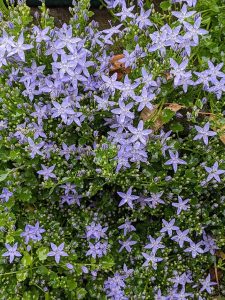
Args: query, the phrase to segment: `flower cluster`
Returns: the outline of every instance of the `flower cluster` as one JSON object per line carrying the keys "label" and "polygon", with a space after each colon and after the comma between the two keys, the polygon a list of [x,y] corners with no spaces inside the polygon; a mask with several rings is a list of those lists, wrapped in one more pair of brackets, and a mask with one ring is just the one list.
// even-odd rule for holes
{"label": "flower cluster", "polygon": [[13,2],[9,7],[10,18],[0,17],[0,209],[0,279],[2,299],[149,299],[168,300],[189,299],[206,300],[225,295],[225,281],[222,275],[224,268],[225,155],[224,151],[225,71],[224,67],[225,57],[222,49],[225,29],[222,0],[170,0],[161,2],[159,12],[150,1],[103,0],[103,4],[109,9],[119,24],[110,23],[107,29],[100,30],[97,22],[91,21],[90,0],[73,1],[70,23],[56,27],[43,2],[39,14],[34,21],[30,15],[30,10],[22,0],[15,6]]}

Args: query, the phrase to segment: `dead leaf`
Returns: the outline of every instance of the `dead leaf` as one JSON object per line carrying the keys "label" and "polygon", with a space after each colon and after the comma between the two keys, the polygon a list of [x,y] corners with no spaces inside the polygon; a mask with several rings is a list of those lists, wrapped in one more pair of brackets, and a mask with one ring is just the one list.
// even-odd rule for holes
{"label": "dead leaf", "polygon": [[124,55],[122,54],[117,54],[119,55],[115,55],[111,58],[110,62],[112,66],[111,65],[110,71],[115,71],[126,66],[125,65],[122,61],[121,63],[120,60],[124,58]]}
{"label": "dead leaf", "polygon": [[172,110],[170,111],[176,112],[185,107],[181,105],[176,103],[172,103],[168,104],[165,108],[168,109]]}
{"label": "dead leaf", "polygon": [[147,120],[151,119],[151,118],[155,113],[158,107],[156,104],[151,110],[149,108],[145,107],[141,112],[140,117],[143,121],[147,121]]}
{"label": "dead leaf", "polygon": [[225,259],[225,253],[223,251],[219,250],[217,251],[215,252],[217,253],[215,253],[217,257],[219,257],[223,259]]}
{"label": "dead leaf", "polygon": [[215,124],[216,125],[211,128],[220,135],[219,136],[219,137],[223,144],[225,144],[225,127],[224,123],[222,124],[221,125],[221,120],[217,119],[215,115],[211,114],[213,115],[210,115],[209,120],[212,120]]}
{"label": "dead leaf", "polygon": [[[156,115],[158,107],[156,104],[155,106],[153,106],[152,110],[146,107],[143,109],[140,115],[140,117],[143,121],[147,121],[151,119]],[[164,124],[164,123],[162,120],[162,113],[160,113],[154,121],[154,123],[152,127],[151,128],[155,131],[159,130]],[[185,107],[181,105],[176,103],[166,103],[164,109],[168,109],[176,113],[178,111],[182,108]]]}
{"label": "dead leaf", "polygon": [[217,282],[218,285],[219,283],[219,282],[222,278],[223,277],[223,273],[222,270],[219,269],[212,266],[209,271],[211,279],[211,281],[216,282]]}
{"label": "dead leaf", "polygon": [[117,79],[120,80],[121,80],[124,74],[129,74],[131,72],[131,68],[125,68],[125,63],[119,61],[124,58],[124,54],[118,54],[113,56],[110,61],[111,66],[110,67],[110,73],[112,74],[116,72],[117,72]]}
{"label": "dead leaf", "polygon": [[169,71],[166,71],[165,74],[166,80],[169,80],[173,78]]}
{"label": "dead leaf", "polygon": [[[142,111],[140,115],[140,118],[144,121],[146,121],[150,120],[156,115],[158,107],[156,104],[151,110],[149,108],[145,107]],[[163,123],[160,114],[154,122],[154,124],[150,127],[155,131],[156,131],[162,127],[163,125]]]}
{"label": "dead leaf", "polygon": [[25,208],[26,211],[30,212],[34,212],[35,208],[35,207],[31,205],[27,205]]}

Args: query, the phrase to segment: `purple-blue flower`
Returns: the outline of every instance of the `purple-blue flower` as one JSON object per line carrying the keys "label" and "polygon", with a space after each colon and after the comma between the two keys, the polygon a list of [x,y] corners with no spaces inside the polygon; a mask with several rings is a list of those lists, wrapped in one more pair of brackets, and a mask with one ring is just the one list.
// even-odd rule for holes
{"label": "purple-blue flower", "polygon": [[135,88],[140,84],[137,82],[131,83],[131,81],[128,76],[127,74],[124,79],[124,81],[120,88],[118,89],[122,91],[121,99],[122,97],[122,99],[126,99],[130,97],[131,98],[135,99],[136,95],[135,97],[135,91],[134,93]]}
{"label": "purple-blue flower", "polygon": [[193,140],[196,140],[203,139],[204,142],[207,146],[208,144],[208,137],[210,136],[214,136],[217,134],[213,131],[211,131],[209,130],[210,126],[210,123],[208,122],[203,126],[205,127],[201,127],[196,125],[195,128],[196,129],[198,133],[194,138]]}
{"label": "purple-blue flower", "polygon": [[18,243],[16,243],[12,246],[10,246],[10,245],[6,243],[5,246],[8,251],[2,254],[3,257],[8,257],[9,255],[9,262],[12,263],[15,257],[20,257],[22,256],[20,252],[17,251],[18,245]]}
{"label": "purple-blue flower", "polygon": [[172,11],[172,15],[173,15],[178,19],[180,23],[183,23],[184,20],[192,16],[197,12],[195,11],[188,11],[187,6],[188,5],[184,4],[181,9],[180,11]]}
{"label": "purple-blue flower", "polygon": [[207,291],[210,295],[212,292],[212,286],[218,285],[217,284],[216,282],[212,282],[211,279],[210,274],[208,274],[208,275],[204,280],[200,279],[200,282],[202,286],[200,290],[200,292],[202,292]]}
{"label": "purple-blue flower", "polygon": [[216,250],[220,249],[219,248],[216,244],[215,239],[214,239],[209,235],[206,234],[204,230],[203,234],[203,238],[202,242],[204,247],[205,247],[204,251],[205,253],[209,252],[211,255],[215,255]]}
{"label": "purple-blue flower", "polygon": [[112,109],[111,112],[114,114],[119,115],[119,122],[122,123],[126,120],[124,119],[127,118],[134,119],[134,113],[130,111],[134,104],[131,101],[129,104],[125,104],[123,100],[120,99],[118,103],[119,104],[119,108]]}
{"label": "purple-blue flower", "polygon": [[51,243],[51,247],[52,251],[51,251],[46,255],[49,256],[54,256],[55,258],[56,263],[58,264],[60,261],[61,256],[66,257],[64,256],[68,256],[68,254],[67,253],[63,251],[64,247],[64,243],[61,243],[58,247],[53,243]]}
{"label": "purple-blue flower", "polygon": [[132,195],[132,187],[130,187],[126,193],[118,192],[117,193],[122,199],[119,204],[119,207],[127,203],[129,207],[133,209],[133,201],[138,199],[139,197],[140,196]]}
{"label": "purple-blue flower", "polygon": [[98,240],[101,238],[105,238],[106,236],[106,232],[108,229],[108,227],[102,227],[102,225],[98,223],[97,225],[95,222],[92,222],[90,225],[86,226],[86,235],[87,239],[93,239],[91,238]]}
{"label": "purple-blue flower", "polygon": [[52,173],[55,167],[55,165],[51,166],[52,167],[47,167],[42,164],[41,163],[42,169],[43,170],[39,170],[37,173],[40,175],[44,176],[44,180],[48,180],[50,178],[56,178],[56,175],[53,173]]}
{"label": "purple-blue flower", "polygon": [[126,249],[127,252],[131,252],[132,248],[130,247],[134,245],[138,242],[136,241],[131,240],[131,237],[130,237],[125,241],[123,241],[119,240],[120,245],[121,243],[121,248],[119,250],[120,253],[123,249]]}
{"label": "purple-blue flower", "polygon": [[28,141],[30,152],[31,150],[30,154],[31,158],[33,158],[37,155],[43,156],[42,155],[44,154],[39,150],[44,146],[45,142],[41,142],[38,144],[35,143],[32,139],[28,137]]}
{"label": "purple-blue flower", "polygon": [[132,12],[135,6],[132,6],[128,8],[127,9],[126,4],[123,4],[122,7],[122,11],[118,13],[114,14],[117,16],[120,16],[121,17],[121,21],[123,21],[127,18],[134,18],[134,14]]}
{"label": "purple-blue flower", "polygon": [[152,249],[152,253],[155,254],[156,254],[157,250],[162,249],[166,248],[165,247],[161,242],[161,241],[163,237],[161,236],[160,236],[155,239],[151,236],[148,236],[148,237],[150,241],[151,242],[144,247],[146,249]]}
{"label": "purple-blue flower", "polygon": [[200,28],[201,22],[201,17],[198,17],[195,22],[194,25],[191,25],[190,23],[183,21],[186,31],[187,31],[184,36],[186,38],[193,39],[193,40],[198,46],[199,40],[199,35],[204,35],[208,33],[208,31]]}
{"label": "purple-blue flower", "polygon": [[173,202],[172,205],[173,206],[177,208],[177,215],[178,215],[182,212],[180,211],[185,211],[189,209],[191,207],[186,203],[189,203],[190,199],[187,199],[183,200],[179,195],[178,197],[178,204],[177,202]]}
{"label": "purple-blue flower", "polygon": [[92,258],[96,259],[96,257],[101,257],[107,253],[108,246],[108,242],[102,242],[104,243],[98,242],[94,244],[90,242],[89,245],[89,249],[86,253],[86,256],[92,256]]}
{"label": "purple-blue flower", "polygon": [[5,202],[9,202],[7,201],[11,198],[9,197],[12,197],[13,193],[12,192],[8,190],[9,189],[4,187],[2,190],[2,193],[0,195],[0,199],[1,199]]}
{"label": "purple-blue flower", "polygon": [[178,229],[176,232],[176,235],[171,238],[173,240],[177,242],[181,248],[183,248],[184,242],[189,242],[190,244],[191,240],[188,236],[187,236],[189,232],[189,229],[187,229],[183,231],[182,231]]}
{"label": "purple-blue flower", "polygon": [[173,219],[168,222],[167,221],[163,219],[162,221],[164,226],[160,231],[162,233],[166,232],[166,234],[167,232],[169,236],[172,236],[172,232],[175,231],[179,230],[179,227],[178,227],[174,225],[176,220],[174,219],[176,218]]}
{"label": "purple-blue flower", "polygon": [[178,164],[182,164],[183,165],[187,164],[187,162],[179,158],[179,155],[177,151],[174,154],[170,149],[169,152],[170,156],[171,160],[170,158],[169,160],[165,162],[165,165],[172,165],[173,167],[173,169],[175,173],[177,172],[177,168]]}
{"label": "purple-blue flower", "polygon": [[194,258],[199,254],[205,253],[204,252],[204,250],[200,247],[202,246],[202,242],[198,242],[196,245],[193,241],[190,241],[190,247],[187,248],[183,251],[186,252],[191,252],[192,257]]}
{"label": "purple-blue flower", "polygon": [[139,141],[145,145],[146,145],[148,136],[152,133],[152,130],[148,129],[144,129],[144,123],[141,119],[138,124],[137,128],[133,126],[132,125],[128,126],[129,131],[132,133],[132,137],[130,139],[131,142],[133,143],[137,141]]}
{"label": "purple-blue flower", "polygon": [[224,64],[223,63],[219,63],[219,64],[215,66],[209,59],[208,63],[209,69],[207,71],[211,78],[209,79],[213,82],[212,83],[218,78],[216,77],[225,78],[225,73],[221,71],[222,68]]}
{"label": "purple-blue flower", "polygon": [[151,102],[154,98],[155,100],[156,95],[148,91],[150,90],[145,87],[142,90],[142,94],[140,96],[136,96],[135,99],[136,102],[140,103],[138,107],[138,111],[141,111],[146,107],[151,110],[153,109],[153,104]]}
{"label": "purple-blue flower", "polygon": [[155,271],[157,268],[157,263],[163,260],[163,258],[157,257],[156,257],[154,253],[151,253],[150,255],[146,253],[142,252],[142,254],[146,260],[143,265],[144,266],[148,267],[150,262],[152,267]]}
{"label": "purple-blue flower", "polygon": [[21,235],[20,236],[25,238],[25,242],[26,244],[28,243],[30,239],[34,241],[40,241],[42,239],[42,235],[40,235],[46,231],[41,227],[40,228],[39,223],[38,221],[35,225],[35,226],[28,224],[25,227],[25,231],[21,233]]}
{"label": "purple-blue flower", "polygon": [[67,118],[76,113],[74,111],[71,107],[71,104],[68,99],[64,99],[62,103],[61,104],[55,101],[52,102],[52,103],[54,107],[52,110],[52,117],[54,118],[61,117],[63,122],[66,123],[67,123]]}
{"label": "purple-blue flower", "polygon": [[141,9],[140,13],[137,18],[136,20],[136,24],[138,24],[138,27],[141,29],[143,29],[153,25],[152,21],[151,23],[149,16],[150,18],[151,11],[150,9],[146,11],[145,11],[142,6]]}
{"label": "purple-blue flower", "polygon": [[219,165],[216,161],[212,167],[208,167],[206,166],[204,167],[206,171],[209,175],[207,177],[206,181],[208,182],[213,179],[214,179],[218,182],[221,182],[220,175],[225,173],[225,170],[219,169],[218,170]]}
{"label": "purple-blue flower", "polygon": [[149,207],[154,208],[156,208],[158,204],[165,204],[164,200],[161,199],[161,197],[163,194],[163,192],[158,192],[160,193],[151,193],[151,196],[147,198],[143,199],[145,200],[143,201],[149,205]]}
{"label": "purple-blue flower", "polygon": [[183,60],[181,64],[179,66],[178,64],[175,60],[171,58],[170,60],[170,64],[171,68],[173,68],[170,72],[173,76],[174,74],[174,84],[177,85],[178,85],[179,82],[182,77],[185,76],[185,70],[187,66],[189,61],[188,60],[188,59]]}
{"label": "purple-blue flower", "polygon": [[114,73],[111,77],[105,76],[107,75],[102,74],[103,86],[104,91],[105,89],[110,91],[110,92],[114,93],[116,89],[120,89],[122,85],[122,83],[118,81],[117,80],[117,75],[118,77],[117,73]]}
{"label": "purple-blue flower", "polygon": [[126,234],[133,231],[136,231],[136,228],[132,225],[130,221],[126,220],[125,223],[119,226],[118,229],[123,229],[124,233],[123,231],[124,236],[128,235]]}
{"label": "purple-blue flower", "polygon": [[8,53],[8,57],[13,55],[18,54],[19,58],[24,62],[25,62],[25,55],[24,51],[28,50],[33,48],[33,45],[25,44],[24,43],[24,37],[23,32],[22,32],[19,37],[17,42],[15,42],[14,46],[13,44],[12,50]]}

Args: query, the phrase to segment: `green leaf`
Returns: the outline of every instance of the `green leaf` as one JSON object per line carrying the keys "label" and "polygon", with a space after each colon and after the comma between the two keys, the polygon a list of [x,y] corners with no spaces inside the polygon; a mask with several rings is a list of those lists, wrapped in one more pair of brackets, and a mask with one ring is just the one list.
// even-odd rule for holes
{"label": "green leaf", "polygon": [[32,197],[32,193],[29,187],[29,190],[28,187],[24,187],[24,188],[19,189],[17,195],[17,196],[20,200],[24,202],[28,202],[30,201]]}
{"label": "green leaf", "polygon": [[45,292],[45,300],[50,300],[50,295],[48,291],[46,294]]}
{"label": "green leaf", "polygon": [[0,0],[0,10],[3,14],[4,16],[8,16],[9,14],[9,12],[3,0]]}
{"label": "green leaf", "polygon": [[164,1],[160,3],[160,8],[164,11],[168,10],[171,6],[170,1]]}
{"label": "green leaf", "polygon": [[109,256],[105,256],[107,257],[103,257],[105,258],[101,260],[101,265],[104,270],[108,270],[112,268],[114,265],[115,264],[113,258]]}
{"label": "green leaf", "polygon": [[28,272],[26,271],[21,270],[21,271],[16,274],[16,277],[19,282],[20,282],[24,281],[27,277],[28,276]]}
{"label": "green leaf", "polygon": [[22,299],[23,300],[36,300],[40,299],[39,296],[40,296],[38,290],[36,289],[34,290],[33,288],[32,292],[30,291],[28,291],[24,292]]}
{"label": "green leaf", "polygon": [[88,13],[89,18],[91,18],[94,14],[94,12],[90,11]]}
{"label": "green leaf", "polygon": [[70,292],[71,291],[72,291],[76,289],[77,285],[76,281],[73,279],[67,279],[67,286]]}
{"label": "green leaf", "polygon": [[196,106],[200,109],[202,109],[203,105],[202,101],[199,99],[197,99],[195,105],[196,103]]}
{"label": "green leaf", "polygon": [[10,173],[10,171],[6,172],[2,171],[0,171],[0,182],[4,181],[8,176]]}
{"label": "green leaf", "polygon": [[77,288],[76,295],[77,293],[77,298],[78,300],[83,299],[84,299],[87,293],[87,291],[83,288],[79,288],[78,290]]}
{"label": "green leaf", "polygon": [[163,123],[168,123],[174,116],[175,114],[176,113],[169,109],[164,109],[162,113],[162,119]]}
{"label": "green leaf", "polygon": [[42,266],[39,267],[37,271],[39,273],[43,275],[48,275],[50,271],[49,272],[48,268],[42,265]]}
{"label": "green leaf", "polygon": [[49,251],[49,249],[45,247],[42,247],[38,249],[37,252],[38,257],[40,261],[43,261],[47,259],[47,255]]}
{"label": "green leaf", "polygon": [[26,267],[32,265],[33,261],[33,257],[31,256],[30,255],[28,252],[25,252],[21,261],[22,261],[22,264]]}
{"label": "green leaf", "polygon": [[2,162],[6,162],[10,160],[9,154],[9,150],[6,148],[2,147],[0,151],[0,161]]}
{"label": "green leaf", "polygon": [[180,132],[184,130],[184,128],[182,124],[178,123],[173,123],[173,125],[172,123],[170,127],[173,132]]}
{"label": "green leaf", "polygon": [[220,9],[218,5],[216,4],[212,5],[211,4],[210,8],[212,11],[217,13],[220,12]]}
{"label": "green leaf", "polygon": [[13,243],[15,239],[14,240],[14,235],[11,231],[6,237],[6,243]]}

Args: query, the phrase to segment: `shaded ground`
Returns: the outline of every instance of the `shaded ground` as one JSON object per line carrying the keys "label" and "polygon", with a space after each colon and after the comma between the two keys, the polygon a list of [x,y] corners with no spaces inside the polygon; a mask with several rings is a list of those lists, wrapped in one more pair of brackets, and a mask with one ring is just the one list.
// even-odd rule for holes
{"label": "shaded ground", "polygon": [[[109,21],[112,20],[112,16],[110,14],[107,9],[103,9],[91,8],[91,9],[94,13],[93,19],[99,22],[100,28],[100,30],[105,29],[109,27]],[[70,17],[70,13],[68,7],[63,7],[55,8],[51,7],[53,8],[49,8],[50,12],[50,15],[54,17],[55,19],[56,25],[58,26],[69,21]],[[159,3],[163,1],[164,0],[154,0],[154,2],[156,10],[159,6]],[[38,12],[38,8],[34,7],[31,8],[33,15],[37,10]]]}
{"label": "shaded ground", "polygon": [[[107,10],[108,9],[99,9],[93,8],[91,9],[94,13],[93,19],[99,22],[100,30],[104,29],[109,27],[109,21],[112,20],[112,16],[110,14]],[[51,13],[49,14],[55,18],[56,25],[58,26],[69,21],[70,17],[71,16],[68,8],[66,7],[61,7],[59,8],[49,8],[50,12]],[[38,8],[34,7],[32,7],[31,9],[33,16],[34,14],[34,13],[38,11]]]}

